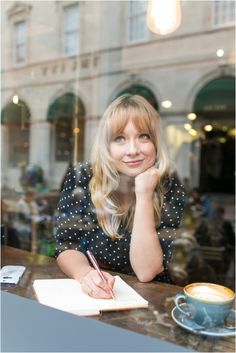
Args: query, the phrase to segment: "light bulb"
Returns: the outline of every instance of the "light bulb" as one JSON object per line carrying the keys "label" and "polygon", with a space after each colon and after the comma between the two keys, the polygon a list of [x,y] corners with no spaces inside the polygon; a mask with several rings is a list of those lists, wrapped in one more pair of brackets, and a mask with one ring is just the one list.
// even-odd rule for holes
{"label": "light bulb", "polygon": [[192,127],[189,131],[189,133],[193,136],[197,136],[197,131],[194,129]]}
{"label": "light bulb", "polygon": [[192,121],[196,119],[196,117],[197,117],[195,113],[189,113],[188,115],[187,113],[187,117],[189,120],[193,120]]}
{"label": "light bulb", "polygon": [[161,102],[162,107],[167,109],[171,107],[172,105],[171,101],[167,100]]}
{"label": "light bulb", "polygon": [[186,123],[185,122],[184,127],[188,132],[192,127],[190,124]]}
{"label": "light bulb", "polygon": [[180,0],[148,0],[147,17],[147,25],[151,31],[157,34],[165,35],[170,33],[176,30],[179,26],[181,22],[181,13]]}
{"label": "light bulb", "polygon": [[217,56],[219,57],[223,57],[224,55],[224,50],[222,49],[218,49],[216,53]]}
{"label": "light bulb", "polygon": [[207,125],[205,125],[204,128],[205,131],[209,132],[213,130],[213,126],[209,124]]}
{"label": "light bulb", "polygon": [[18,104],[19,103],[19,99],[18,95],[14,95],[12,99],[12,100],[14,104]]}

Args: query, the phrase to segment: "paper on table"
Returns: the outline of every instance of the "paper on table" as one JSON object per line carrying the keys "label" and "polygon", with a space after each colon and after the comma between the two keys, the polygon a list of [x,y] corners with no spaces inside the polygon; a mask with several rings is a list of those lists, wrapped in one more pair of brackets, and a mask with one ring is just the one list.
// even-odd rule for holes
{"label": "paper on table", "polygon": [[93,298],[83,293],[80,285],[78,281],[71,279],[45,279],[35,280],[33,284],[34,289],[39,302],[42,304],[75,314],[87,316],[88,315],[98,315],[100,311],[111,310],[121,310],[135,308],[142,308],[148,306],[148,302],[124,281],[119,276],[115,276],[115,282],[113,290],[115,295],[115,300],[111,299],[99,299]]}

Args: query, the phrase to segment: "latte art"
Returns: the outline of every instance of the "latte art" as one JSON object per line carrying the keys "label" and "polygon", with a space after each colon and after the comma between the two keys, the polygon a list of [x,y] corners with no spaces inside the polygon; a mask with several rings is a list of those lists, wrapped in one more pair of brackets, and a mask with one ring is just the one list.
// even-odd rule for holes
{"label": "latte art", "polygon": [[215,302],[219,302],[227,300],[231,298],[231,297],[230,293],[225,290],[221,289],[216,288],[218,287],[202,286],[194,286],[187,289],[189,294],[197,299]]}

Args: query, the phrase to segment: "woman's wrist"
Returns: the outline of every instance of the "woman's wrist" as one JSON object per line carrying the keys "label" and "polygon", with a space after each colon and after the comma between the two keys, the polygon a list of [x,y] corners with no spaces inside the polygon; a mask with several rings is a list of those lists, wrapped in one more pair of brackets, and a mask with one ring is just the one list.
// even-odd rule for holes
{"label": "woman's wrist", "polygon": [[77,273],[72,277],[76,280],[80,282],[81,282],[86,275],[91,271],[93,270],[93,267],[89,266],[87,268],[82,270],[78,273]]}
{"label": "woman's wrist", "polygon": [[136,203],[143,203],[147,202],[149,203],[153,201],[153,193],[136,193]]}

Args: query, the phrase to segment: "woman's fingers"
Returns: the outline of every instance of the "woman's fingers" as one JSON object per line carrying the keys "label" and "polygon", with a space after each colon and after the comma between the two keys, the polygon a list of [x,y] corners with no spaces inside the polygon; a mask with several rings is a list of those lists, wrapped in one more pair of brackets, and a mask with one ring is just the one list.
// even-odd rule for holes
{"label": "woman's fingers", "polygon": [[160,177],[160,173],[158,169],[154,167],[152,167],[135,177],[135,189],[136,193],[153,193],[154,190],[159,181]]}
{"label": "woman's fingers", "polygon": [[102,272],[107,281],[107,284],[108,282],[110,288],[112,289],[114,285],[115,281],[115,277],[110,274],[106,272]]}
{"label": "woman's fingers", "polygon": [[102,298],[107,299],[112,297],[110,290],[110,286],[112,289],[114,282],[114,277],[110,275],[105,272],[103,272],[103,274],[106,279],[108,283],[108,285],[104,282],[96,270],[92,270],[85,276],[81,282],[81,287],[84,292],[90,296],[96,298]]}

